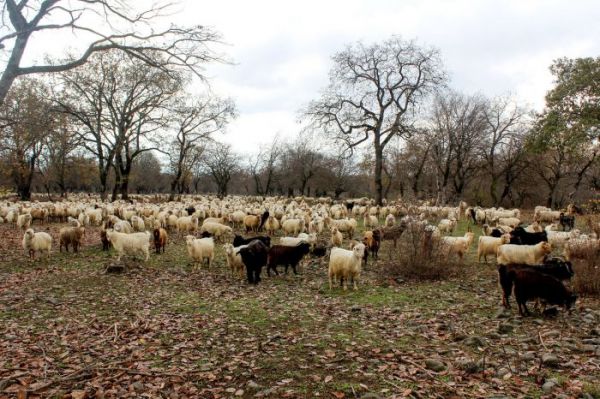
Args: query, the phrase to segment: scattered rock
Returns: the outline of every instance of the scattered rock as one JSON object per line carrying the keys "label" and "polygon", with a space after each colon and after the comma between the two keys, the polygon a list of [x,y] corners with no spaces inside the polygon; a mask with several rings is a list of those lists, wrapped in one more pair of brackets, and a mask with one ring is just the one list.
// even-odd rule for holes
{"label": "scattered rock", "polygon": [[247,384],[246,384],[248,388],[256,390],[261,387],[260,386],[260,385],[255,382],[256,381],[250,380],[249,382],[248,380]]}
{"label": "scattered rock", "polygon": [[465,345],[472,347],[481,347],[485,346],[485,342],[484,339],[478,336],[470,336],[463,341]]}
{"label": "scattered rock", "polygon": [[554,307],[553,307],[545,309],[542,313],[543,317],[550,318],[556,317],[558,314],[558,308]]}
{"label": "scattered rock", "polygon": [[521,359],[527,361],[535,360],[536,358],[535,352],[527,352],[522,355],[521,354]]}
{"label": "scattered rock", "polygon": [[122,263],[112,263],[108,265],[107,266],[104,272],[105,273],[122,273],[126,271],[126,266]]}
{"label": "scattered rock", "polygon": [[512,315],[511,314],[510,310],[503,307],[501,308],[499,308],[495,315],[496,318],[508,318]]}
{"label": "scattered rock", "polygon": [[351,307],[351,311],[354,312],[360,312],[362,310],[360,306],[355,305]]}
{"label": "scattered rock", "polygon": [[595,352],[596,350],[596,346],[594,345],[588,344],[584,344],[586,345],[582,345],[580,349],[583,352]]}
{"label": "scattered rock", "polygon": [[496,377],[500,379],[502,379],[502,378],[510,373],[510,372],[511,371],[506,368],[500,368],[496,373]]}
{"label": "scattered rock", "polygon": [[426,368],[433,371],[438,372],[440,372],[446,370],[446,367],[443,362],[440,361],[435,359],[426,359],[425,362]]}
{"label": "scattered rock", "polygon": [[132,388],[136,391],[143,391],[145,387],[144,386],[141,382],[137,381],[132,384]]}
{"label": "scattered rock", "polygon": [[483,371],[483,368],[481,363],[468,358],[461,358],[456,361],[456,366],[467,373],[471,373],[471,374]]}
{"label": "scattered rock", "polygon": [[600,336],[600,330],[599,328],[595,328],[590,331],[590,335],[595,336]]}
{"label": "scattered rock", "polygon": [[497,330],[499,334],[508,334],[514,331],[514,327],[512,324],[506,323],[502,323],[498,326],[498,330]]}
{"label": "scattered rock", "polygon": [[558,383],[556,379],[549,379],[543,384],[541,388],[543,392],[548,393],[552,392],[557,385],[558,385]]}
{"label": "scattered rock", "polygon": [[550,353],[545,353],[547,354],[543,354],[541,359],[544,366],[554,368],[558,367],[560,364],[558,357]]}

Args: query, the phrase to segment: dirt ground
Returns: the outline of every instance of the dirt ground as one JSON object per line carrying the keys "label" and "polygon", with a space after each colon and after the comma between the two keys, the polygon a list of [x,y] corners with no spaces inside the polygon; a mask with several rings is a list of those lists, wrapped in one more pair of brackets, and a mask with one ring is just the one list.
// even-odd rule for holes
{"label": "dirt ground", "polygon": [[562,311],[555,318],[519,317],[514,305],[511,313],[502,311],[494,263],[477,265],[474,259],[475,243],[467,260],[465,277],[438,282],[397,281],[383,277],[381,264],[390,258],[390,248],[385,243],[378,262],[370,261],[356,291],[329,290],[326,277],[326,260],[310,259],[301,267],[300,273],[267,277],[256,287],[227,271],[221,245],[212,267],[193,268],[187,261],[183,237],[172,236],[165,255],[152,254],[148,263],[128,258],[125,274],[104,274],[115,253],[102,253],[97,228],[88,229],[83,250],[78,254],[57,252],[58,224],[35,226],[36,230],[49,230],[56,243],[50,258],[29,262],[21,247],[22,232],[4,223],[0,229],[0,397],[45,397],[85,398],[104,397],[227,398],[371,398],[404,397],[427,398],[498,398],[575,397],[600,398],[600,301],[583,296],[570,314]]}

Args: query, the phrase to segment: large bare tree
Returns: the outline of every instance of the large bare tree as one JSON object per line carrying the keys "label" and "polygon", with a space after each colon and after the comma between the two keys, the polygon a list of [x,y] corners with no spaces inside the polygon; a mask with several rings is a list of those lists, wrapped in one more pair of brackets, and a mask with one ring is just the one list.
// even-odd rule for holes
{"label": "large bare tree", "polygon": [[494,206],[499,206],[501,200],[505,198],[508,194],[506,185],[499,197],[498,186],[503,176],[511,176],[511,170],[516,167],[510,162],[518,162],[521,158],[514,145],[521,142],[530,127],[526,111],[508,97],[501,97],[490,101],[484,109],[484,115],[486,126],[486,135],[480,147],[481,156],[485,164],[485,171],[490,179],[489,193]]}
{"label": "large bare tree", "polygon": [[383,198],[382,174],[385,148],[394,137],[405,137],[411,132],[413,124],[413,114],[423,97],[444,82],[445,78],[438,50],[419,46],[413,41],[405,41],[395,36],[385,41],[367,46],[362,43],[354,44],[333,56],[334,65],[330,73],[330,82],[321,98],[310,103],[305,113],[317,127],[321,127],[352,149],[370,140],[375,159],[374,169],[375,197],[377,203],[381,205]]}
{"label": "large bare tree", "polygon": [[229,183],[232,177],[240,168],[239,156],[233,150],[231,145],[222,143],[215,142],[206,152],[204,159],[204,165],[206,169],[211,176],[217,187],[217,193],[220,198],[227,196]]}
{"label": "large bare tree", "polygon": [[79,132],[84,147],[97,158],[102,198],[106,197],[109,172],[113,167],[117,178],[113,199],[119,191],[126,199],[128,192],[129,175],[135,158],[144,152],[159,149],[160,145],[156,134],[163,130],[167,107],[181,88],[181,81],[172,75],[151,67],[123,53],[115,52],[96,54],[85,67],[61,73],[62,91],[56,101],[63,112],[69,114],[80,127]]}
{"label": "large bare tree", "polygon": [[[110,50],[120,50],[151,66],[167,71],[180,68],[186,68],[201,76],[203,63],[221,58],[208,47],[219,40],[219,36],[209,28],[201,26],[181,27],[171,25],[164,28],[156,28],[166,19],[174,4],[151,2],[145,9],[134,9],[129,2],[121,0],[3,0],[0,30],[0,52],[6,55],[7,61],[0,79],[0,103],[3,102],[11,86],[17,77],[31,74],[60,72],[84,65],[94,53]],[[64,33],[71,34],[73,39],[84,43],[83,49],[77,54],[64,61],[57,61],[66,55],[54,55],[51,62],[22,65],[30,41],[51,40],[64,40]],[[156,52],[162,53],[163,57],[155,57]]]}
{"label": "large bare tree", "polygon": [[229,99],[222,99],[207,95],[190,100],[181,97],[172,110],[172,118],[177,130],[169,150],[170,168],[173,174],[171,185],[170,200],[174,199],[176,193],[182,194],[185,190],[185,181],[190,178],[195,165],[200,162],[203,151],[207,143],[211,139],[213,134],[224,129],[226,125],[236,114],[234,102]]}
{"label": "large bare tree", "polygon": [[485,136],[486,123],[484,112],[486,104],[484,98],[477,96],[466,96],[453,91],[438,94],[434,102],[431,119],[431,130],[429,140],[431,144],[430,153],[434,164],[437,168],[436,184],[437,188],[437,203],[446,203],[450,198],[449,186],[451,184],[453,200],[460,199],[467,185],[475,175],[479,167],[478,148]]}

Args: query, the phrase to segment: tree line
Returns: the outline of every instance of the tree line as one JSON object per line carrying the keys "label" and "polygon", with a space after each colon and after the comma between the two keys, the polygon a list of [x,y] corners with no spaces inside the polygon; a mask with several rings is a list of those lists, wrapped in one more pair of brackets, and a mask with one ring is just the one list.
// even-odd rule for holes
{"label": "tree line", "polygon": [[[304,126],[300,132],[286,132],[250,154],[237,154],[232,147],[217,140],[237,113],[233,100],[219,97],[207,90],[191,92],[192,81],[204,78],[201,65],[225,59],[210,47],[219,42],[219,34],[205,27],[176,28],[144,34],[144,26],[162,15],[163,5],[132,16],[109,0],[86,1],[79,6],[57,0],[36,2],[8,2],[2,11],[9,31],[0,37],[0,50],[8,53],[8,62],[0,80],[0,184],[15,191],[21,199],[30,199],[32,191],[64,196],[71,191],[95,191],[104,199],[128,198],[131,192],[167,192],[172,199],[182,193],[213,192],[221,196],[231,193],[260,195],[371,196],[379,203],[391,198],[432,199],[441,204],[463,200],[484,205],[520,206],[543,203],[551,207],[596,196],[600,183],[598,152],[600,58],[558,59],[549,67],[556,81],[547,95],[545,111],[537,114],[511,97],[489,98],[481,94],[467,94],[451,89],[439,50],[394,36],[377,44],[354,43],[333,55],[329,81],[320,96],[298,111]],[[50,60],[44,65],[21,66],[21,61],[33,32],[69,28],[88,29],[77,24],[79,12],[89,12],[125,23],[131,29],[115,34],[98,28],[88,33],[97,37],[82,54]],[[42,23],[51,12],[64,18],[64,25]]]}

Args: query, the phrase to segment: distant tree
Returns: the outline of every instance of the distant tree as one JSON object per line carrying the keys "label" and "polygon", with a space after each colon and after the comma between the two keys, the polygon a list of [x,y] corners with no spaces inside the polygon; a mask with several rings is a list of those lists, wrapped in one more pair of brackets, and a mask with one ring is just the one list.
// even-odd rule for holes
{"label": "distant tree", "polygon": [[437,96],[434,105],[430,123],[432,129],[430,135],[431,149],[430,153],[438,170],[436,180],[438,203],[445,203],[449,198],[449,185],[453,190],[453,200],[460,199],[467,185],[474,177],[479,167],[478,148],[484,138],[486,123],[484,115],[485,101],[479,96],[465,96],[456,92],[448,92]]}
{"label": "distant tree", "polygon": [[[128,2],[113,0],[4,0],[1,12],[2,24],[0,28],[0,52],[8,59],[0,78],[0,104],[3,102],[10,88],[17,77],[32,74],[61,72],[84,65],[93,54],[110,50],[122,51],[148,65],[168,73],[175,69],[186,68],[201,76],[201,66],[209,61],[218,60],[219,56],[208,47],[219,40],[219,36],[209,28],[202,26],[184,28],[173,25],[162,29],[157,28],[157,23],[166,18],[173,4],[152,2],[148,9],[136,10]],[[84,49],[77,55],[65,61],[54,60],[46,63],[23,66],[22,61],[26,54],[27,47],[31,40],[42,37],[46,40],[56,40],[63,33],[70,33],[74,40],[85,41]],[[157,52],[163,56],[156,57]]]}
{"label": "distant tree", "polygon": [[31,196],[32,183],[40,157],[47,143],[47,137],[55,127],[55,115],[51,112],[52,108],[49,98],[49,90],[44,84],[37,80],[31,79],[24,79],[13,86],[0,110],[0,120],[2,124],[0,135],[0,152],[6,160],[18,194],[21,200],[29,200]]}
{"label": "distant tree", "polygon": [[321,98],[310,103],[304,114],[317,126],[321,127],[338,140],[344,142],[350,150],[370,140],[375,160],[374,170],[375,198],[377,203],[381,205],[383,198],[383,187],[382,178],[384,149],[394,137],[406,137],[413,129],[414,113],[425,96],[443,83],[445,79],[438,50],[418,46],[415,42],[402,40],[395,36],[380,44],[366,45],[360,43],[350,46],[333,56],[334,67],[330,72],[330,82]]}
{"label": "distant tree", "polygon": [[162,183],[163,183],[160,160],[157,157],[154,152],[150,151],[141,154],[135,159],[130,178],[132,189],[139,194],[140,193],[149,193],[160,192],[163,188]]}
{"label": "distant tree", "polygon": [[41,156],[41,162],[44,166],[41,171],[47,192],[56,187],[62,198],[65,197],[67,192],[67,176],[73,166],[72,161],[72,157],[81,144],[79,135],[74,130],[74,126],[72,126],[68,117],[64,114],[57,114],[55,128],[47,134],[45,142],[45,148]]}
{"label": "distant tree", "polygon": [[486,133],[479,151],[485,165],[485,172],[490,180],[489,193],[494,206],[499,206],[501,201],[509,194],[509,187],[505,186],[499,196],[498,187],[503,177],[511,177],[511,172],[506,170],[515,167],[512,163],[521,159],[518,155],[519,153],[514,145],[523,142],[522,137],[530,130],[530,125],[526,111],[508,98],[497,98],[487,104],[483,110],[486,126]]}
{"label": "distant tree", "polygon": [[239,156],[235,153],[230,144],[219,143],[215,142],[208,150],[204,159],[204,164],[208,172],[211,176],[217,187],[217,193],[220,198],[227,196],[228,192],[228,186],[233,174],[239,170],[240,166]]}
{"label": "distant tree", "polygon": [[288,194],[292,193],[295,187],[298,189],[301,195],[311,195],[310,188],[308,184],[315,176],[319,168],[323,166],[324,154],[317,149],[314,139],[310,134],[300,134],[292,141],[286,145],[282,157],[282,167],[288,175],[286,180],[288,184]]}
{"label": "distant tree", "polygon": [[257,154],[249,158],[249,172],[254,182],[254,190],[257,195],[269,195],[273,192],[277,171],[278,162],[281,157],[282,147],[279,136],[277,134],[268,146],[262,146]]}
{"label": "distant tree", "polygon": [[223,130],[228,122],[236,116],[235,105],[230,99],[224,100],[214,97],[206,96],[190,100],[181,97],[171,110],[171,118],[176,130],[176,133],[168,152],[170,169],[173,175],[170,192],[170,199],[173,200],[176,193],[182,194],[185,190],[186,186],[185,182],[190,178],[195,165],[200,162],[204,148],[214,133]]}

